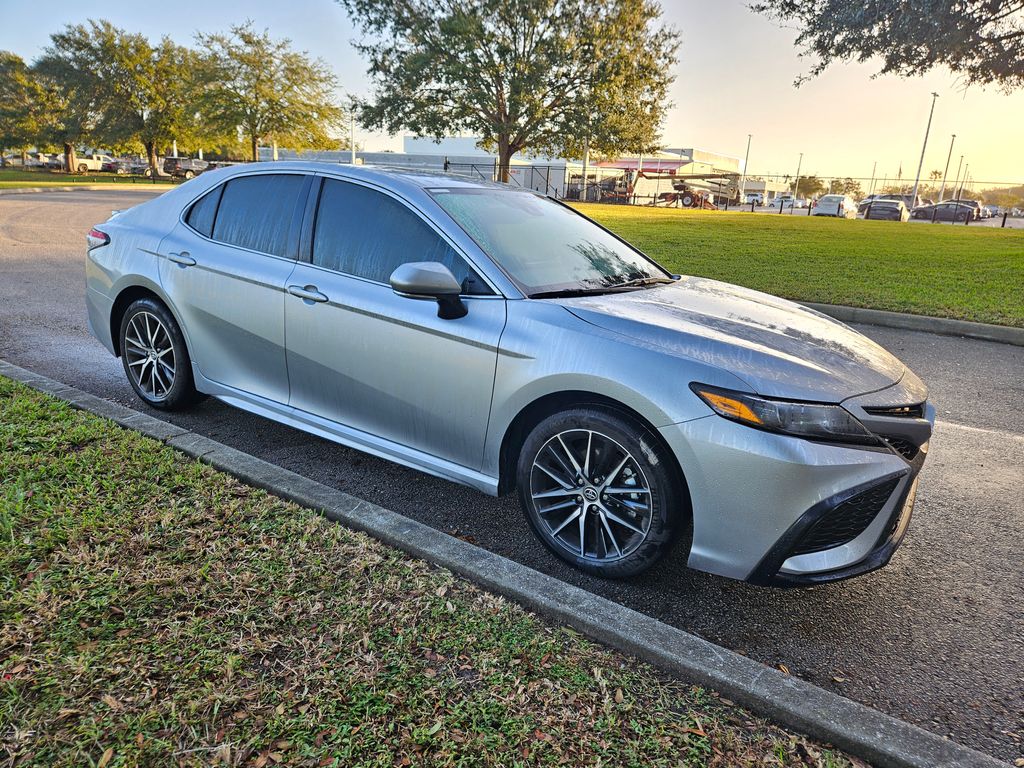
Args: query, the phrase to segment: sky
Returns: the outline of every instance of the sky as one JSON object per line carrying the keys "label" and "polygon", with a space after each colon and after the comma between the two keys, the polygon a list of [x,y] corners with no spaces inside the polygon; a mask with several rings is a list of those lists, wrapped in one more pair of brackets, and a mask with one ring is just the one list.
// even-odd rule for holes
{"label": "sky", "polygon": [[[939,92],[922,174],[945,167],[952,134],[957,135],[948,176],[954,176],[961,154],[975,181],[1024,183],[1024,90],[1008,95],[996,89],[966,88],[948,71],[936,70],[920,78],[872,77],[878,68],[870,63],[838,65],[797,89],[793,81],[811,68],[794,47],[795,33],[751,12],[741,0],[662,0],[666,20],[681,33],[682,44],[662,139],[667,147],[694,147],[743,158],[751,134],[750,173],[794,175],[799,162],[802,175],[870,177],[877,162],[876,178],[915,177],[933,93]],[[350,43],[359,35],[341,6],[330,0],[217,0],[176,0],[170,12],[166,5],[106,0],[49,0],[42,15],[37,1],[2,0],[4,24],[0,26],[0,49],[11,50],[29,61],[41,53],[52,33],[64,25],[102,17],[125,29],[142,32],[154,40],[166,33],[182,44],[191,43],[194,31],[220,31],[247,19],[331,64],[345,92],[367,97],[372,91],[365,64]],[[402,139],[357,129],[356,140],[368,150],[402,150]]]}

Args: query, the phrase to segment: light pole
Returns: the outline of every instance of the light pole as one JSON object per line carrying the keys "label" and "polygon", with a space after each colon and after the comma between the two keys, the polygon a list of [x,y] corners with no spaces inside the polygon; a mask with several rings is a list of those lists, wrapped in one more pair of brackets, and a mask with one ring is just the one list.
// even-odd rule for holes
{"label": "light pole", "polygon": [[748,134],[748,140],[740,186],[740,198],[739,203],[742,204],[745,198],[745,185],[748,168],[749,157],[752,137],[752,134]]}
{"label": "light pole", "polygon": [[917,196],[924,159],[934,111],[935,103],[939,95],[936,91],[932,93],[933,99],[928,120],[920,159],[912,195],[912,206],[917,206]]}
{"label": "light pole", "polygon": [[962,192],[968,176],[969,168],[969,163],[967,163],[964,168],[964,172],[963,177],[960,181],[960,186],[957,195],[956,199],[959,200],[962,198]]}
{"label": "light pole", "polygon": [[961,169],[962,169],[963,165],[964,156],[961,154],[958,166],[957,172],[952,189],[954,190],[954,194],[956,194],[957,186],[959,182]]}
{"label": "light pole", "polygon": [[869,195],[873,194],[875,186],[875,181],[877,166],[877,159],[873,164],[873,168],[871,176],[871,180],[869,192]]}
{"label": "light pole", "polygon": [[938,202],[942,202],[948,174],[948,169],[950,164],[952,152],[956,137],[953,133],[950,145],[947,161],[943,175],[943,178]]}
{"label": "light pole", "polygon": [[800,180],[800,169],[801,171],[803,153],[801,152],[799,155],[798,165],[794,184],[793,205],[794,214],[796,209],[796,201],[798,196],[798,192]]}

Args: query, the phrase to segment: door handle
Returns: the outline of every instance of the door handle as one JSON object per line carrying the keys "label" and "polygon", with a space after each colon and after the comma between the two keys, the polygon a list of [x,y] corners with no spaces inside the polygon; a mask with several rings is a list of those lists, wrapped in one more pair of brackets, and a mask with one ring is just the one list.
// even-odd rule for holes
{"label": "door handle", "polygon": [[318,291],[317,287],[314,285],[301,286],[297,285],[289,285],[287,288],[289,294],[307,301],[318,302],[320,303],[328,301],[328,297],[324,294]]}
{"label": "door handle", "polygon": [[197,263],[195,259],[190,256],[188,252],[184,251],[178,253],[171,253],[166,257],[171,261],[184,267],[193,266]]}

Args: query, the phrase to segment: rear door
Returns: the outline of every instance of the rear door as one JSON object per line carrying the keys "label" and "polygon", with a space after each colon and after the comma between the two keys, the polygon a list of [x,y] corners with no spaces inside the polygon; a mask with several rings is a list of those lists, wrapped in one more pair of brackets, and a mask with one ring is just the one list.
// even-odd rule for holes
{"label": "rear door", "polygon": [[190,206],[172,232],[160,243],[161,281],[186,331],[193,362],[203,377],[226,387],[286,405],[288,386],[284,341],[284,294],[286,280],[295,267],[302,210],[312,175],[291,173],[259,173],[236,176],[211,190]]}
{"label": "rear door", "polygon": [[[292,407],[476,470],[480,467],[489,415],[499,340],[505,324],[505,300],[486,283],[440,231],[406,203],[378,188],[326,177],[308,229],[310,244],[289,280],[285,308],[288,365]],[[467,315],[457,319],[440,319],[436,302],[397,296],[390,286],[388,277],[400,264],[418,261],[437,261],[447,265],[463,285]]]}

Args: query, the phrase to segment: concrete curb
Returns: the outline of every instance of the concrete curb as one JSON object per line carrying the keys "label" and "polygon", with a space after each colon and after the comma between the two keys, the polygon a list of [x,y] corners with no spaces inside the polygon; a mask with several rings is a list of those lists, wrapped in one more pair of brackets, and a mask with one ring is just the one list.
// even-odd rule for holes
{"label": "concrete curb", "polygon": [[0,196],[7,195],[30,194],[48,192],[88,191],[104,191],[108,190],[119,191],[165,191],[173,188],[177,185],[166,183],[157,183],[141,182],[137,184],[118,183],[112,182],[104,184],[80,184],[56,186],[34,187],[0,188]]}
{"label": "concrete curb", "polygon": [[623,652],[634,655],[686,681],[714,689],[755,712],[886,768],[978,768],[1006,766],[993,758],[771,668],[640,613],[448,535],[396,513],[324,485],[193,432],[89,394],[0,360],[0,374],[160,441],[251,484],[321,513],[334,520],[463,576],[476,583]]}
{"label": "concrete curb", "polygon": [[861,323],[905,330],[921,331],[930,333],[999,342],[1024,347],[1024,328],[1019,328],[951,319],[854,307],[804,302],[800,302],[805,306],[828,315],[845,323]]}

